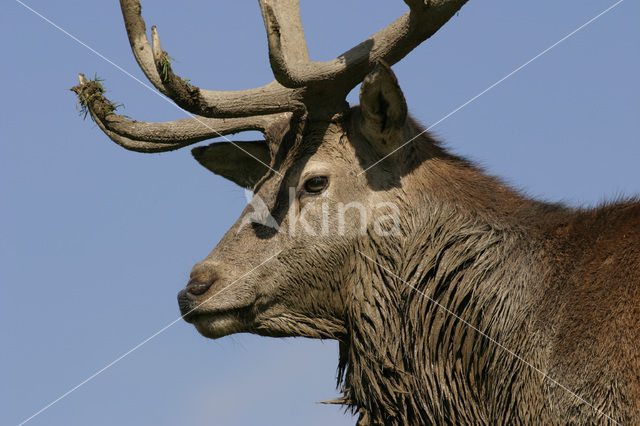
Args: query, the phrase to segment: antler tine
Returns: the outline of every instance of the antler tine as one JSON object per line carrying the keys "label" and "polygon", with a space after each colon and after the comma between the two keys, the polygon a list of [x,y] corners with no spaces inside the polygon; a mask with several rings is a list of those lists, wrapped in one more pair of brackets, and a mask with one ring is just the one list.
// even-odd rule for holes
{"label": "antler tine", "polygon": [[139,1],[124,0],[120,0],[121,9],[130,45],[135,58],[141,69],[151,83],[161,92],[167,96],[167,92],[157,71],[149,42],[146,35],[146,26],[144,21],[141,16],[141,6]]}
{"label": "antler tine", "polygon": [[305,81],[297,79],[295,75],[290,72],[291,65],[301,68],[307,67],[310,62],[309,54],[305,40],[303,27],[301,22],[299,0],[259,0],[262,14],[267,34],[269,49],[269,57],[272,70],[277,81],[286,87],[305,87]]}
{"label": "antler tine", "polygon": [[107,136],[119,145],[129,150],[149,153],[171,151],[208,139],[224,135],[243,131],[254,130],[265,132],[269,125],[278,120],[283,119],[291,113],[283,113],[250,117],[226,118],[218,118],[196,117],[173,121],[153,123],[136,121],[114,113],[116,106],[103,95],[104,90],[98,81],[88,81],[83,74],[79,74],[79,85],[71,89],[77,93],[82,107],[87,109],[94,121]]}
{"label": "antler tine", "polygon": [[378,61],[382,60],[391,65],[399,61],[422,42],[434,34],[465,4],[467,0],[405,0],[411,10],[366,40],[331,61],[323,62],[306,60],[292,61],[288,58],[287,51],[289,44],[285,42],[284,37],[288,29],[286,20],[294,18],[292,13],[276,15],[269,4],[272,0],[260,0],[268,38],[270,59],[273,71],[277,81],[286,87],[295,88],[328,82],[337,89],[340,95],[345,94],[361,81],[373,68]]}
{"label": "antler tine", "polygon": [[236,91],[223,91],[203,90],[191,84],[173,73],[168,55],[161,48],[157,29],[152,26],[152,35],[153,47],[149,42],[146,33],[146,26],[141,14],[141,6],[139,0],[120,0],[121,8],[130,44],[135,58],[142,70],[149,80],[157,89],[170,98],[179,106],[195,114],[210,117],[240,117],[274,113],[294,110],[300,106],[295,100],[297,95],[290,89],[286,88],[274,81],[266,85],[251,89]]}

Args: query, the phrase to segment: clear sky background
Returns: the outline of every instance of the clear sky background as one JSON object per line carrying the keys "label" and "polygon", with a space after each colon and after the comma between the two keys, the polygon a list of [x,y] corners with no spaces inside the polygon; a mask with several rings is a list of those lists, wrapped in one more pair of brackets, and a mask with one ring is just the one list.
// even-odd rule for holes
{"label": "clear sky background", "polygon": [[[242,190],[201,168],[186,149],[171,153],[147,155],[128,152],[113,144],[90,120],[79,117],[74,95],[67,89],[76,84],[78,72],[103,77],[110,99],[126,104],[123,113],[140,120],[159,121],[184,118],[184,113],[12,0],[0,4],[1,59],[0,228],[0,425],[20,422],[178,317],[176,293],[185,285],[191,265],[205,257],[238,216],[246,202]],[[640,3],[628,0],[437,126],[434,130],[454,152],[471,158],[532,196],[587,207],[625,195],[640,194]],[[300,425],[352,424],[356,421],[338,407],[314,403],[335,397],[336,343],[237,335],[211,342],[182,320],[29,422],[34,425]],[[445,28],[394,67],[413,115],[427,125],[435,122],[614,3],[591,0],[536,1],[472,0]],[[245,89],[271,81],[264,30],[256,1],[155,1],[142,2],[147,25],[158,25],[164,48],[176,59],[175,71],[204,89]],[[312,59],[329,60],[395,19],[407,9],[402,0],[314,1],[302,1],[302,16]],[[26,3],[137,77],[145,79],[132,57],[117,1],[26,0]]]}

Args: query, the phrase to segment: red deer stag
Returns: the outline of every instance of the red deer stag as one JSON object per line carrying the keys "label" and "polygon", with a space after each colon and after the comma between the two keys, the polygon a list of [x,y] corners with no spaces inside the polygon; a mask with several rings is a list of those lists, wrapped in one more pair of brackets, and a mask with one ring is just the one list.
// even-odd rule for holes
{"label": "red deer stag", "polygon": [[[266,336],[302,336],[340,341],[338,379],[344,394],[338,401],[359,413],[358,424],[540,424],[633,423],[640,420],[640,202],[624,200],[587,211],[528,199],[463,159],[447,152],[408,115],[404,98],[390,67],[442,27],[467,0],[405,0],[411,10],[388,26],[329,63],[309,60],[297,0],[260,0],[275,81],[259,88],[229,92],[202,90],[175,75],[154,27],[149,43],[138,0],[120,0],[126,28],[136,61],[156,88],[196,117],[170,122],[148,124],[117,115],[98,82],[81,78],[74,90],[99,127],[123,148],[143,152],[171,151],[215,136],[250,130],[262,131],[265,141],[216,143],[193,149],[193,155],[206,168],[254,191],[255,200],[209,255],[192,269],[190,281],[177,297],[183,316],[210,339],[244,331]],[[349,107],[345,100],[347,93],[362,81],[359,106]]]}

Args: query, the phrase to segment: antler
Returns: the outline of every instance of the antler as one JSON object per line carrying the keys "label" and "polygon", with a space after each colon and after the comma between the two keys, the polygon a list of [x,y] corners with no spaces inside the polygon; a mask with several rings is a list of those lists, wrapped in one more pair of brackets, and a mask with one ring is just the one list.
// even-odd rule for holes
{"label": "antler", "polygon": [[264,133],[273,122],[284,119],[291,114],[285,113],[266,115],[260,115],[253,117],[219,118],[196,117],[174,121],[154,123],[136,121],[114,113],[117,106],[103,96],[104,89],[98,81],[88,81],[83,74],[79,74],[79,85],[71,89],[77,93],[82,107],[88,112],[99,127],[116,143],[129,150],[148,153],[170,151],[208,139],[242,131],[257,130]]}
{"label": "antler", "polygon": [[170,98],[178,105],[190,112],[209,117],[236,117],[294,110],[300,104],[294,104],[291,100],[296,98],[293,90],[285,88],[275,82],[252,89],[236,91],[223,91],[203,90],[189,83],[173,73],[168,54],[162,50],[157,28],[152,26],[152,46],[147,39],[145,23],[141,16],[141,6],[138,0],[120,0],[125,25],[132,50],[136,60],[147,77],[158,90]]}
{"label": "antler", "polygon": [[[325,62],[311,61],[303,58],[294,51],[296,45],[290,42],[291,39],[305,42],[302,27],[292,23],[299,23],[299,11],[291,7],[279,8],[279,15],[272,4],[278,3],[278,7],[281,0],[259,0],[267,32],[270,62],[276,80],[284,86],[290,88],[298,88],[313,85],[329,83],[340,94],[345,94],[362,81],[365,75],[372,71],[376,63],[381,60],[390,65],[395,64],[421,43],[434,34],[465,4],[467,0],[404,0],[411,10],[398,19],[366,40],[331,61]],[[298,3],[290,0],[286,3]],[[301,58],[296,61],[292,57]]]}
{"label": "antler", "polygon": [[154,86],[178,105],[197,116],[189,119],[159,123],[139,122],[114,113],[116,106],[103,96],[104,90],[98,81],[88,81],[80,74],[80,84],[72,89],[77,93],[81,104],[106,134],[114,141],[127,149],[144,152],[156,152],[173,150],[213,137],[249,130],[265,131],[275,122],[306,110],[310,116],[339,112],[344,106],[346,94],[370,72],[378,61],[382,60],[390,64],[396,63],[423,41],[431,36],[460,9],[467,0],[404,0],[410,6],[410,11],[363,42],[331,61],[325,62],[310,61],[301,21],[298,0],[259,0],[268,39],[270,63],[276,80],[264,86],[240,91],[217,91],[200,89],[173,73],[168,54],[162,49],[157,29],[152,27],[152,43],[147,39],[145,23],[141,16],[141,7],[138,0],[120,0],[125,25],[133,53],[143,72]]}

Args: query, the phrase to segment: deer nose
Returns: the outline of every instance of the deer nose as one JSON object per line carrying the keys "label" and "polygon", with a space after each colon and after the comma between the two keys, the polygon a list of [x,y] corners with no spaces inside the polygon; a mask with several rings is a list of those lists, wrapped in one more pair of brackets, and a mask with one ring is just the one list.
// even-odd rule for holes
{"label": "deer nose", "polygon": [[190,276],[190,279],[183,291],[185,295],[193,299],[205,294],[217,279],[218,277],[217,271],[218,269],[216,264],[207,261],[203,261],[193,266]]}
{"label": "deer nose", "polygon": [[206,293],[206,292],[212,285],[214,281],[204,282],[192,279],[188,283],[185,288],[178,293],[178,303],[181,313],[185,318],[199,306],[199,297]]}
{"label": "deer nose", "polygon": [[202,282],[194,280],[190,280],[185,288],[185,290],[188,294],[196,297],[201,295],[205,293],[211,286],[214,282]]}

